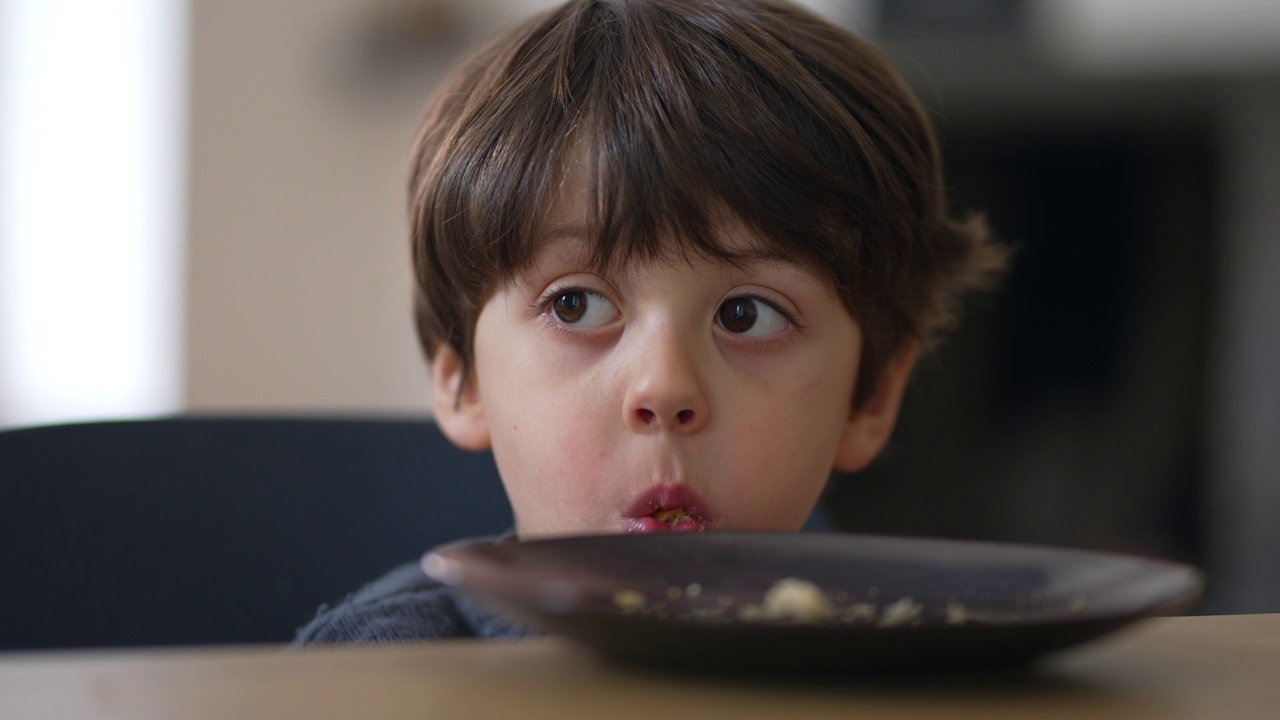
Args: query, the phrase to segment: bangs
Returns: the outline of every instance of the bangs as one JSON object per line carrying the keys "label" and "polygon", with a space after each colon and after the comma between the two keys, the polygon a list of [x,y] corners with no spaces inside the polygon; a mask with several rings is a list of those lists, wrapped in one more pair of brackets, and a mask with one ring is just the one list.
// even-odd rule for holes
{"label": "bangs", "polygon": [[880,153],[850,152],[868,147],[867,132],[845,105],[830,100],[832,77],[824,78],[816,63],[779,39],[795,32],[795,27],[771,33],[767,17],[739,17],[742,10],[711,3],[619,3],[574,3],[550,15],[512,49],[501,74],[490,78],[496,92],[476,92],[449,152],[460,161],[437,166],[445,209],[443,234],[463,238],[474,254],[466,260],[489,269],[489,280],[507,281],[533,260],[547,229],[547,216],[571,170],[585,174],[586,227],[595,266],[606,269],[634,260],[657,260],[689,253],[731,262],[742,259],[741,245],[726,246],[725,223],[742,225],[752,241],[751,256],[777,257],[810,267],[849,290],[854,280],[840,270],[857,264],[856,242],[881,200],[867,193],[890,185],[872,179],[887,168]]}

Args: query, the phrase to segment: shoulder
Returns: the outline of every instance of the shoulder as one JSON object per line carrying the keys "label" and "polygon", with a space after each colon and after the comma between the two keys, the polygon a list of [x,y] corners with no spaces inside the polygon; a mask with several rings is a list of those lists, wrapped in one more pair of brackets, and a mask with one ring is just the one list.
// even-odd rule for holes
{"label": "shoulder", "polygon": [[295,644],[306,645],[342,643],[390,643],[441,638],[475,636],[475,631],[468,619],[459,609],[452,590],[427,577],[415,562],[400,566],[349,596],[340,604],[331,608],[322,606],[313,620],[299,630],[295,639]]}

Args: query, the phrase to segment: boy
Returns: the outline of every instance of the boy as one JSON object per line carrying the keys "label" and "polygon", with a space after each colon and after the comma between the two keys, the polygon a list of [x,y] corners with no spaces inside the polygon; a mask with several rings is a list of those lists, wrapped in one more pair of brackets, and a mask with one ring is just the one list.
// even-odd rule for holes
{"label": "boy", "polygon": [[[801,528],[833,470],[855,472],[868,464],[888,440],[915,358],[951,320],[959,294],[993,280],[1005,262],[979,219],[949,220],[936,140],[919,103],[876,50],[844,30],[780,0],[572,0],[509,31],[459,68],[433,102],[414,144],[409,193],[418,332],[431,363],[437,423],[455,445],[493,451],[521,539],[567,534]],[[301,630],[300,642],[381,641],[462,635],[504,636],[524,631],[481,612],[406,566]]]}

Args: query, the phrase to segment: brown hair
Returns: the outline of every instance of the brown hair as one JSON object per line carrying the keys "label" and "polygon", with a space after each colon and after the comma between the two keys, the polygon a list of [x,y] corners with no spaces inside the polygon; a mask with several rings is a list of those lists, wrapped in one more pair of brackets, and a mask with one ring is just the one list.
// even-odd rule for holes
{"label": "brown hair", "polygon": [[727,211],[759,236],[760,252],[805,264],[830,280],[863,333],[864,345],[854,405],[868,398],[890,357],[910,338],[929,346],[953,318],[960,293],[990,283],[1004,266],[1005,250],[990,242],[982,218],[949,219],[938,145],[924,110],[884,57],[871,44],[808,12],[779,0],[572,0],[507,31],[458,68],[431,103],[414,144],[408,188],[419,338],[429,358],[440,341],[451,344],[471,368],[474,325],[484,301],[535,258],[544,212],[555,199],[564,164],[574,155],[585,161],[589,197],[587,214],[597,262],[602,268],[634,258],[653,259],[675,250],[733,261],[715,229]]}

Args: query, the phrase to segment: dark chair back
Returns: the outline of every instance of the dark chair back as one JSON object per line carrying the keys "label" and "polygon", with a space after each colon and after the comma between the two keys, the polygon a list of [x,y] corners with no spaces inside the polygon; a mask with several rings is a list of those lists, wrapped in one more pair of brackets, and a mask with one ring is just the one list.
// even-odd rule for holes
{"label": "dark chair back", "polygon": [[454,448],[429,421],[307,418],[179,418],[23,428],[0,432],[0,649],[263,642],[288,641],[323,602],[334,602],[396,564],[411,561],[435,544],[463,537],[501,533],[512,524],[491,455],[466,453]]}

